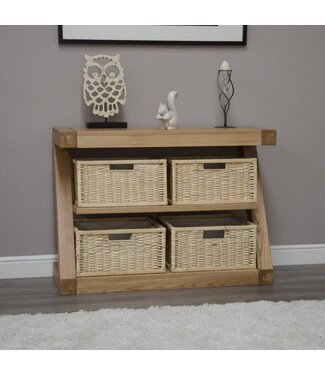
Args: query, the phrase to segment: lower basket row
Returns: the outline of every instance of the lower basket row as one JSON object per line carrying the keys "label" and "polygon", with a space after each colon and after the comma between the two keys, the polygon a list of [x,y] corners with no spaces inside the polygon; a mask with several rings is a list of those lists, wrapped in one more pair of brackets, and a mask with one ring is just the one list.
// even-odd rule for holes
{"label": "lower basket row", "polygon": [[180,216],[160,217],[153,221],[150,217],[94,220],[84,220],[75,222],[76,263],[77,277],[92,276],[165,272],[167,266],[171,272],[200,271],[256,268],[256,225],[247,221],[231,215],[197,215],[195,216]]}

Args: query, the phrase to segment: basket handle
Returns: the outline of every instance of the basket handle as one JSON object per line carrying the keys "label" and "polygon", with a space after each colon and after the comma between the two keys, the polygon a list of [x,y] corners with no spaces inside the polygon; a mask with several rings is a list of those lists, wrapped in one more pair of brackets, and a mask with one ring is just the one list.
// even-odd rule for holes
{"label": "basket handle", "polygon": [[124,170],[122,171],[127,170],[134,170],[134,164],[113,164],[109,165],[109,167],[110,170],[115,170],[119,171]]}
{"label": "basket handle", "polygon": [[132,233],[117,233],[113,234],[109,234],[108,236],[108,239],[111,241],[116,241],[127,240],[131,240],[132,238]]}
{"label": "basket handle", "polygon": [[213,170],[221,169],[225,169],[226,167],[226,163],[204,163],[203,165],[203,169],[215,169]]}
{"label": "basket handle", "polygon": [[203,239],[221,239],[225,238],[225,230],[204,230],[203,233]]}

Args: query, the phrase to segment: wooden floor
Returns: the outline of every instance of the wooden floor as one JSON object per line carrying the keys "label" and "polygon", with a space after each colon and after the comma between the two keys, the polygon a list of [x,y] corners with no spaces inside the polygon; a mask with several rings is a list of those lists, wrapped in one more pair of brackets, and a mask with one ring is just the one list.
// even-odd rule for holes
{"label": "wooden floor", "polygon": [[324,265],[290,266],[274,267],[274,285],[210,288],[175,290],[129,292],[124,292],[105,294],[70,296],[59,296],[51,278],[0,280],[0,314],[40,313],[61,312],[69,312],[83,310],[97,310],[103,308],[117,308],[121,307],[134,308],[143,308],[160,305],[197,305],[208,303],[246,302],[263,300],[276,301],[289,301],[302,299],[309,300],[313,299],[317,300],[325,299],[325,263]]}

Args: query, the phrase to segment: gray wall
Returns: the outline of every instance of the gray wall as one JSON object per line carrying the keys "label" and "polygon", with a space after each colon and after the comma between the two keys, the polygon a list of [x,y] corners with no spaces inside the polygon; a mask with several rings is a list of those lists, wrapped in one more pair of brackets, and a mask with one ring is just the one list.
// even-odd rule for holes
{"label": "gray wall", "polygon": [[218,106],[215,81],[218,66],[223,59],[227,59],[233,68],[233,78],[236,90],[230,113],[230,122],[238,126],[245,125],[278,129],[278,145],[260,148],[262,175],[265,191],[271,241],[271,245],[308,244],[325,243],[325,149],[324,145],[325,135],[325,27],[307,26],[249,26],[247,47],[191,46],[126,46],[58,45],[56,26],[0,26],[0,112],[1,124],[0,147],[0,256],[44,254],[55,253],[55,222],[53,196],[51,129],[56,126],[81,127],[89,119],[88,110],[82,103],[82,71],[85,54],[120,54],[125,71],[128,93],[127,104],[124,109],[124,117],[130,128],[141,127],[158,128],[158,122],[154,118],[159,102],[164,100],[168,90],[175,89],[180,93],[178,101],[181,128],[196,127],[210,127],[222,122],[221,110]]}

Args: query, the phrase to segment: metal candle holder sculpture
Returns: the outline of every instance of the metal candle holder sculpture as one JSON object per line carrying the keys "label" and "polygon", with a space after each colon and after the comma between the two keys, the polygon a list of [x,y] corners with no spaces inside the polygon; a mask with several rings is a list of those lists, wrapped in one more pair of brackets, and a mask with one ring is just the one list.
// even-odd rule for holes
{"label": "metal candle holder sculpture", "polygon": [[217,82],[218,87],[220,91],[219,97],[219,101],[224,115],[224,125],[217,127],[228,128],[233,128],[227,125],[227,117],[230,106],[230,102],[234,94],[234,86],[231,79],[232,70],[228,62],[224,60],[221,64],[218,71]]}

